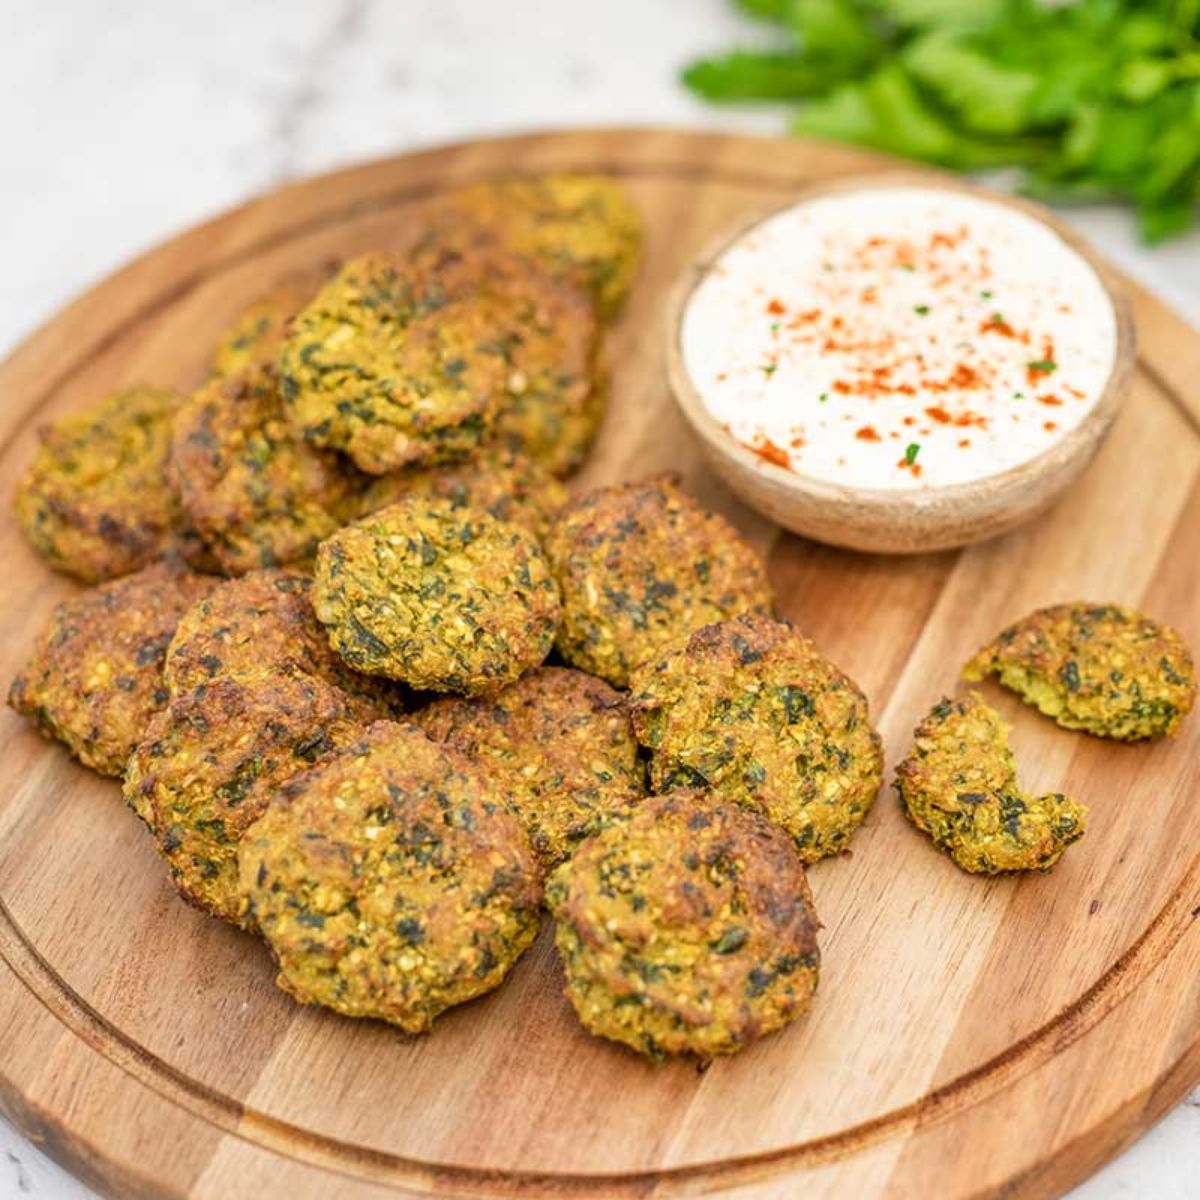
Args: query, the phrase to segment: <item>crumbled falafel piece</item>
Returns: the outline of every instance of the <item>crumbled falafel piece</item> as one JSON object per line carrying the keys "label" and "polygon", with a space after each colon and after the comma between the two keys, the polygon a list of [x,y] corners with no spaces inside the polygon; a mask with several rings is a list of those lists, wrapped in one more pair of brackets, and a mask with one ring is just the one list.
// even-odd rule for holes
{"label": "crumbled falafel piece", "polygon": [[168,692],[163,675],[164,657],[181,615],[216,584],[175,564],[157,564],[88,590],[58,605],[37,641],[29,660],[10,686],[9,705],[19,713],[32,719],[44,736],[61,741],[80,762],[101,774],[120,777],[150,718],[167,702]]}
{"label": "crumbled falafel piece", "polygon": [[1063,727],[1117,740],[1134,740],[1174,735],[1195,701],[1196,681],[1193,658],[1178,632],[1134,610],[1118,606],[1075,603],[1041,608],[1004,630],[993,642],[981,649],[963,669],[963,677],[975,683],[990,674]]}
{"label": "crumbled falafel piece", "polygon": [[334,648],[354,670],[397,680],[417,689],[475,695],[494,693],[544,661],[552,646],[559,615],[559,595],[540,545],[526,530],[477,510],[457,508],[452,501],[417,496],[400,502],[344,528],[323,543],[318,551],[313,592],[314,609]]}
{"label": "crumbled falafel piece", "polygon": [[704,627],[672,643],[635,673],[630,686],[634,731],[651,754],[650,777],[653,790],[663,792],[679,786],[702,787],[761,813],[791,835],[805,863],[843,851],[873,805],[883,779],[881,740],[871,725],[867,702],[860,688],[789,624],[753,614]]}
{"label": "crumbled falafel piece", "polygon": [[914,748],[897,768],[896,784],[905,814],[965,871],[986,874],[1023,870],[1050,870],[1069,846],[1085,834],[1086,808],[1058,792],[1032,798],[1018,787],[1015,759],[1009,745],[1010,726],[973,692],[962,699],[943,698],[914,731]]}
{"label": "crumbled falafel piece", "polygon": [[255,921],[279,962],[279,985],[300,1002],[325,1005],[347,1016],[380,1018],[414,1034],[428,1029],[440,1012],[493,990],[535,938],[540,923],[541,871],[518,821],[494,787],[459,755],[434,743],[413,726],[375,723],[359,741],[284,785],[280,795],[244,837],[238,854],[247,918]]}
{"label": "crumbled falafel piece", "polygon": [[653,1057],[689,1053],[704,1059],[735,1052],[795,1020],[809,1008],[818,981],[817,919],[802,865],[787,835],[760,816],[709,793],[681,789],[645,801],[630,817],[589,839],[547,881],[547,905],[557,919],[556,939],[565,970],[568,996],[585,1028]]}
{"label": "crumbled falafel piece", "polygon": [[576,498],[563,509],[545,542],[546,551],[562,594],[563,618],[558,640],[559,651],[568,662],[619,687],[627,686],[632,671],[674,639],[703,625],[752,611],[769,611],[774,600],[762,560],[727,520],[705,510],[679,489],[673,477],[665,477],[601,488]]}
{"label": "crumbled falafel piece", "polygon": [[644,774],[624,697],[603,681],[578,671],[557,667],[544,667],[531,672],[490,699],[442,699],[415,713],[412,720],[436,741],[454,746],[479,768],[492,775],[524,823],[533,848],[549,868],[569,857],[582,840],[623,816],[645,795]]}

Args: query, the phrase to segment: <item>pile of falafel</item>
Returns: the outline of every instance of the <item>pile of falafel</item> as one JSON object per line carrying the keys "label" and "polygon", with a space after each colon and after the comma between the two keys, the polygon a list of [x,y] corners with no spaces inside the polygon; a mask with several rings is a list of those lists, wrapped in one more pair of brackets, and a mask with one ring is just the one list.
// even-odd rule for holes
{"label": "pile of falafel", "polygon": [[[497,987],[552,913],[568,996],[585,1028],[651,1056],[730,1054],[806,1012],[818,983],[818,924],[804,866],[846,850],[883,783],[883,751],[861,689],[788,622],[777,618],[764,562],[732,526],[662,476],[569,496],[563,481],[584,462],[608,403],[603,335],[635,279],[642,239],[639,215],[619,185],[599,176],[554,175],[482,181],[431,202],[410,255],[356,257],[325,278],[295,276],[252,304],[214,350],[209,377],[190,395],[138,384],[48,428],[15,502],[27,538],[51,566],[91,586],[57,608],[10,692],[9,703],[93,770],[118,778],[185,901],[262,938],[278,964],[278,984],[298,1000],[424,1032],[440,1013]],[[1194,666],[1179,634],[1127,609],[1068,604],[1031,614],[978,653],[967,675],[991,674],[1066,727],[1124,740],[1173,734],[1195,698]],[[905,813],[963,868],[976,873],[1049,868],[1084,831],[1085,810],[1064,795],[1030,797],[1019,789],[1005,722],[975,693],[935,705],[896,774]]]}

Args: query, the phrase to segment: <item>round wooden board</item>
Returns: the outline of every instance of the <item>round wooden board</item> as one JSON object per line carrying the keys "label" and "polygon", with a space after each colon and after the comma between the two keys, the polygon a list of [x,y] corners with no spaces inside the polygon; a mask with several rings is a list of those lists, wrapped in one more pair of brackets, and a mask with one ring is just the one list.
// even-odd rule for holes
{"label": "round wooden board", "polygon": [[[824,928],[822,989],[808,1019],[702,1074],[683,1062],[658,1067],[582,1033],[561,994],[558,963],[546,933],[496,994],[447,1015],[425,1039],[295,1006],[277,989],[258,943],[181,905],[115,785],[88,774],[6,711],[0,729],[0,1101],[12,1120],[102,1191],[124,1197],[377,1197],[417,1191],[442,1195],[649,1196],[718,1191],[758,1196],[1041,1196],[1059,1193],[1119,1150],[1200,1080],[1200,718],[1172,744],[1121,747],[1068,734],[993,691],[991,696],[1012,720],[1026,786],[1064,789],[1091,804],[1091,832],[1050,876],[988,881],[963,875],[906,824],[887,789],[848,855],[810,872]],[[1007,621],[1037,605],[1080,597],[1140,604],[1200,644],[1200,338],[1153,300],[1135,293],[1143,349],[1133,395],[1100,459],[1064,502],[1029,528],[967,551],[906,560],[859,556],[784,537],[735,504],[707,473],[665,390],[663,300],[678,269],[719,227],[816,179],[877,168],[880,160],[835,147],[663,131],[602,131],[481,142],[378,163],[283,189],[164,245],[90,292],[32,337],[0,368],[3,479],[13,481],[32,453],[36,423],[135,378],[186,386],[200,376],[212,341],[245,300],[291,269],[355,250],[404,246],[411,204],[456,182],[497,171],[572,168],[619,173],[644,211],[649,229],[646,270],[612,341],[615,406],[581,485],[678,468],[694,493],[730,514],[767,552],[783,609],[866,689],[893,762],[906,751],[911,726],[955,679],[957,664]],[[7,579],[0,666],[7,681],[54,602],[71,590],[33,558],[6,510],[0,528]]]}

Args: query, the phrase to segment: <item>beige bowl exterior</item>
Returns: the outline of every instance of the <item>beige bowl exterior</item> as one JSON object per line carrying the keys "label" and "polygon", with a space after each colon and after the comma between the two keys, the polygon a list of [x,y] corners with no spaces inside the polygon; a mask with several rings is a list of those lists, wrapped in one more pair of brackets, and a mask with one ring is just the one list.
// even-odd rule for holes
{"label": "beige bowl exterior", "polygon": [[[898,171],[853,177],[801,190],[784,207],[743,220],[688,269],[674,291],[668,310],[668,370],[671,390],[691,428],[700,438],[712,467],[741,499],[787,529],[825,543],[874,553],[915,554],[962,546],[1002,534],[1045,510],[1080,476],[1102,446],[1129,388],[1136,357],[1135,331],[1128,297],[1107,266],[1072,232],[1042,207],[932,174]],[[682,359],[681,336],[682,318],[695,287],[725,250],[762,221],[801,202],[821,196],[899,185],[924,187],[970,194],[1012,208],[1046,225],[1094,269],[1114,309],[1117,338],[1113,369],[1102,393],[1083,421],[1052,447],[1024,463],[978,481],[922,490],[884,490],[843,486],[812,478],[765,461],[732,438],[711,415],[696,391]]]}

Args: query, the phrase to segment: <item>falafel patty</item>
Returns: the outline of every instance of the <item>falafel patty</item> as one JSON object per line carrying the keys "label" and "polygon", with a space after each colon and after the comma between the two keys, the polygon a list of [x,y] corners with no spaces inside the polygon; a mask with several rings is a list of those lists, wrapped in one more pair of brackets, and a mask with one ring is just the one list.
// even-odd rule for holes
{"label": "falafel patty", "polygon": [[264,569],[221,582],[182,616],[167,652],[164,676],[173,697],[226,675],[243,676],[275,671],[305,671],[344,691],[362,722],[401,715],[405,701],[400,689],[389,681],[366,676],[349,668],[330,646],[324,630],[312,609],[310,577],[294,570]]}
{"label": "falafel patty", "polygon": [[416,463],[433,464],[463,458],[478,448],[489,434],[509,373],[503,340],[508,326],[500,304],[484,295],[452,296],[434,270],[394,262],[381,255],[368,255],[349,261],[294,319],[280,349],[279,364],[293,428],[314,444],[345,451],[363,471],[377,475]]}
{"label": "falafel patty", "polygon": [[518,822],[499,793],[458,754],[436,745],[414,727],[381,722],[374,725],[355,743],[284,785],[279,798],[247,832],[239,851],[241,885],[248,911],[277,957],[280,986],[301,1002],[324,1005],[348,1016],[381,1018],[413,1034],[426,1030],[442,1011],[494,989],[537,935],[542,887],[539,867]]}
{"label": "falafel patty", "polygon": [[532,260],[478,245],[463,250],[433,239],[414,251],[412,261],[435,277],[448,295],[496,304],[504,322],[494,330],[494,343],[506,366],[504,388],[493,418],[494,437],[523,451],[557,476],[566,476],[582,465],[604,415],[608,397],[608,376],[594,303],[589,293],[568,278],[552,275]]}
{"label": "falafel patty", "polygon": [[290,277],[246,307],[239,315],[215,347],[211,369],[213,374],[225,377],[239,376],[265,365],[274,365],[289,323],[298,311],[312,298],[325,275],[314,272]]}
{"label": "falafel patty", "polygon": [[596,438],[606,413],[610,396],[610,368],[598,342],[586,369],[587,391],[564,386],[544,375],[531,381],[528,375],[517,373],[510,375],[508,394],[497,415],[495,423],[496,436],[509,442],[533,458],[557,478],[569,477],[582,467]]}
{"label": "falafel patty", "polygon": [[180,398],[167,389],[139,386],[115,392],[83,412],[62,418],[41,430],[42,446],[16,488],[16,514],[27,539],[52,567],[91,584],[134,572],[173,548],[180,511],[166,474],[172,423]]}
{"label": "falafel patty", "polygon": [[61,741],[80,762],[101,774],[120,777],[151,716],[167,702],[168,692],[163,675],[164,658],[180,617],[216,583],[176,565],[160,563],[86,591],[58,605],[37,641],[30,657],[11,685],[8,701],[13,710],[32,719],[43,736]]}
{"label": "falafel patty", "polygon": [[563,616],[557,644],[566,661],[619,687],[627,686],[632,671],[674,639],[702,625],[750,611],[769,611],[774,600],[762,560],[726,519],[705,510],[679,489],[673,477],[664,477],[602,488],[573,499],[561,512],[544,545],[562,595]]}
{"label": "falafel patty", "polygon": [[1134,610],[1118,606],[1075,603],[1041,608],[1004,630],[993,642],[982,648],[963,670],[963,678],[975,682],[990,674],[1063,727],[1117,740],[1134,740],[1174,735],[1195,701],[1196,679],[1192,656],[1178,632]]}
{"label": "falafel patty", "polygon": [[198,908],[235,924],[247,925],[238,892],[236,848],[247,828],[261,815],[280,784],[329,753],[356,740],[363,730],[347,697],[323,681],[297,670],[255,676],[221,677],[181,695],[155,715],[130,759],[123,790],[126,802],[146,823],[182,897]]}
{"label": "falafel patty", "polygon": [[552,474],[528,456],[501,443],[490,443],[475,456],[460,463],[428,468],[413,468],[377,477],[366,490],[360,503],[360,515],[368,515],[410,496],[434,497],[449,500],[457,507],[487,510],[496,519],[522,525],[541,541],[546,536],[552,519],[567,502],[567,490]]}
{"label": "falafel patty", "polygon": [[458,508],[449,500],[417,497],[404,500],[346,527],[322,543],[318,551],[313,590],[314,609],[336,651],[355,670],[394,679],[418,689],[474,695],[494,693],[546,659],[551,648],[559,616],[559,596],[542,549],[527,530],[474,509]]}
{"label": "falafel patty", "polygon": [[492,775],[524,823],[532,845],[542,862],[551,867],[567,858],[581,841],[631,809],[644,795],[644,774],[624,697],[599,679],[567,668],[544,667],[523,677],[489,700],[444,699],[416,712],[412,720],[437,742],[451,744],[481,769]]}
{"label": "falafel patty", "polygon": [[515,176],[482,181],[438,198],[436,220],[465,240],[472,236],[493,238],[508,250],[533,258],[550,271],[566,276],[590,291],[606,320],[617,314],[633,284],[640,262],[643,233],[640,214],[619,181],[600,175],[553,173],[533,176]]}
{"label": "falafel patty", "polygon": [[334,455],[316,449],[294,436],[285,416],[275,371],[264,367],[231,379],[216,378],[202,387],[180,409],[174,426],[171,468],[188,522],[202,537],[226,574],[240,574],[256,568],[282,565],[311,558],[319,541],[342,525],[352,514],[358,481],[348,467]]}
{"label": "falafel patty", "polygon": [[915,730],[913,750],[897,767],[896,786],[906,815],[965,871],[986,874],[1022,870],[1048,870],[1059,860],[1067,847],[1085,834],[1086,808],[1058,792],[1032,798],[1018,787],[1015,760],[1009,745],[1010,726],[974,692],[961,699],[943,698]]}
{"label": "falafel patty", "polygon": [[817,920],[803,866],[786,834],[760,816],[708,793],[682,789],[644,801],[629,818],[590,839],[548,879],[546,900],[557,921],[556,939],[565,969],[568,996],[585,1028],[651,1056],[690,1053],[705,1059],[734,1052],[790,1023],[808,1009],[818,981]]}
{"label": "falafel patty", "polygon": [[867,702],[860,688],[787,622],[751,615],[704,627],[675,642],[635,673],[630,689],[634,733],[651,754],[650,775],[652,789],[663,793],[675,787],[703,787],[760,813],[791,835],[805,863],[843,851],[875,801],[883,777],[881,739],[871,726]]}

